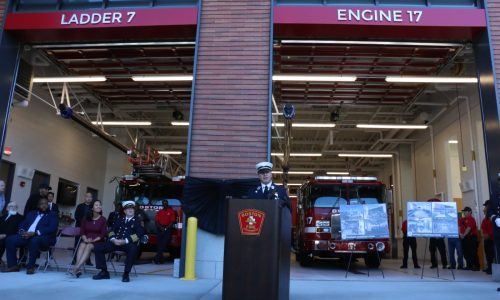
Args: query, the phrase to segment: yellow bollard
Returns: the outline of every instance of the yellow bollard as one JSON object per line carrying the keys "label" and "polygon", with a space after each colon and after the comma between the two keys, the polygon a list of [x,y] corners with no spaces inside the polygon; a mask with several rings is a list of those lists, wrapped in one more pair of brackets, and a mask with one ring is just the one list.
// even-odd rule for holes
{"label": "yellow bollard", "polygon": [[193,217],[189,217],[187,224],[187,231],[186,252],[185,271],[185,275],[181,280],[196,280],[195,273],[195,269],[196,247],[197,225],[197,218]]}

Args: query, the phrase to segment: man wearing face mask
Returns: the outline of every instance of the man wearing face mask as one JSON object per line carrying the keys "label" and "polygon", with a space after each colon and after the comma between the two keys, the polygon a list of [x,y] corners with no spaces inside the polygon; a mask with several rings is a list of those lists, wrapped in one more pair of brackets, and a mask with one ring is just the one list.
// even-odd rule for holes
{"label": "man wearing face mask", "polygon": [[29,212],[24,220],[20,224],[18,233],[7,238],[5,243],[7,255],[7,268],[6,272],[18,272],[20,269],[17,262],[16,252],[17,248],[27,247],[29,252],[28,262],[26,266],[26,274],[31,275],[35,273],[35,263],[41,249],[52,246],[56,243],[56,236],[59,220],[56,214],[48,210],[48,200],[45,198],[41,198],[38,203],[38,210]]}
{"label": "man wearing face mask", "polygon": [[7,238],[13,235],[17,234],[20,224],[23,220],[23,216],[17,213],[18,207],[17,203],[13,202],[9,202],[6,208],[8,213],[0,218],[0,259],[3,255],[5,250],[5,242]]}

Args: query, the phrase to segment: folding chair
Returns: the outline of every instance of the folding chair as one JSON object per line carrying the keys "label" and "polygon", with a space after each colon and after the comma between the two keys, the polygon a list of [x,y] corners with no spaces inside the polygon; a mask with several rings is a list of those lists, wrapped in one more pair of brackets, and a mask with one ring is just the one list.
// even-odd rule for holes
{"label": "folding chair", "polygon": [[[113,251],[109,254],[108,261],[110,262],[114,272],[115,276],[117,275],[117,271],[112,259],[110,258],[113,256],[119,256],[117,257],[127,256],[126,252],[117,250],[118,251]],[[140,247],[140,244],[147,244],[149,239],[150,238],[146,235],[145,235],[137,242],[137,246]],[[135,276],[138,277],[137,272],[134,264],[132,267],[132,270]]]}
{"label": "folding chair", "polygon": [[[81,231],[79,227],[67,226],[63,228],[62,228],[59,234],[59,237],[65,237],[74,238],[80,236]],[[80,237],[75,248],[69,247],[71,248],[64,247],[55,247],[55,249],[57,249],[67,251],[72,251],[72,254],[71,259],[67,266],[67,271],[69,271],[72,267],[71,262],[75,259],[79,245],[80,245],[81,237]],[[56,245],[57,246],[57,242]]]}

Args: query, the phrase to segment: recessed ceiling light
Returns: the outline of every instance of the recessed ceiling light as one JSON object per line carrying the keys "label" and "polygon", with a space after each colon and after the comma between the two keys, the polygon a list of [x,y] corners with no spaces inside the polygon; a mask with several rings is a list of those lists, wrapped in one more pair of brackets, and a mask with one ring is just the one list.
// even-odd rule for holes
{"label": "recessed ceiling light", "polygon": [[327,175],[349,175],[349,172],[334,171],[332,172],[326,172]]}
{"label": "recessed ceiling light", "polygon": [[171,125],[174,126],[189,126],[190,123],[188,122],[184,122],[175,121],[171,122]]}
{"label": "recessed ceiling light", "polygon": [[449,140],[448,143],[451,144],[458,144],[459,143],[458,140]]}

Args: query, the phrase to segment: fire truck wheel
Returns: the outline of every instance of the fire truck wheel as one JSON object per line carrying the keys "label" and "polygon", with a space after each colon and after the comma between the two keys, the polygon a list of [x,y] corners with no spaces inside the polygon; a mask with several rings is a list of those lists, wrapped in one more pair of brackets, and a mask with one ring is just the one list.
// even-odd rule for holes
{"label": "fire truck wheel", "polygon": [[378,268],[380,265],[380,260],[376,253],[367,253],[364,258],[366,266],[370,268]]}
{"label": "fire truck wheel", "polygon": [[313,257],[309,256],[310,255],[306,255],[302,253],[299,255],[295,257],[300,259],[299,262],[302,267],[308,267],[312,266],[313,262]]}

